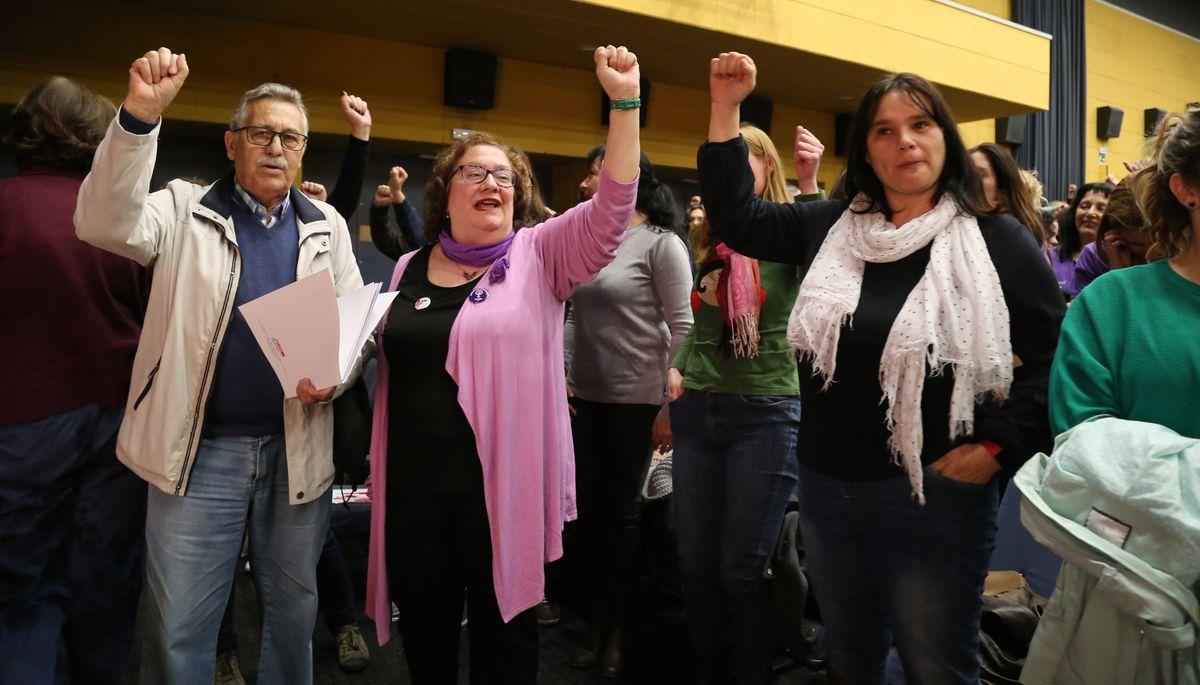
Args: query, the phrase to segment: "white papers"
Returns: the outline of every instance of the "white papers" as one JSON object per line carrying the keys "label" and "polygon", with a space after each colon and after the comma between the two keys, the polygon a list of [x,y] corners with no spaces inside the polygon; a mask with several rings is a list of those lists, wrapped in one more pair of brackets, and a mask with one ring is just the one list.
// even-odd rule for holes
{"label": "white papers", "polygon": [[346,382],[357,357],[370,334],[394,300],[396,293],[381,293],[381,284],[372,282],[337,299],[329,270],[323,270],[238,307],[281,384],[285,397],[295,397],[298,383],[303,378],[310,378],[315,388],[322,389]]}

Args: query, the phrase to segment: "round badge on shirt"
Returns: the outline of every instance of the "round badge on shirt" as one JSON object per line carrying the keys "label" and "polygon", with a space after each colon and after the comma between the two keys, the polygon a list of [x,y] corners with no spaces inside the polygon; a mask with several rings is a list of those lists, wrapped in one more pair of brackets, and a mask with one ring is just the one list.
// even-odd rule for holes
{"label": "round badge on shirt", "polygon": [[413,306],[415,310],[422,310],[428,307],[431,303],[431,299],[428,297],[422,297],[414,302]]}

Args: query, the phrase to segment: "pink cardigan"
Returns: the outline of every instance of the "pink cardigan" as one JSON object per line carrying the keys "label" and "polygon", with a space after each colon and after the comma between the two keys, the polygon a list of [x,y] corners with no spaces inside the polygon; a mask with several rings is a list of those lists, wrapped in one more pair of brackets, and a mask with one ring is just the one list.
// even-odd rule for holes
{"label": "pink cardigan", "polygon": [[[487,274],[478,283],[489,292],[484,302],[465,301],[451,329],[446,370],[459,386],[458,400],[475,434],[482,469],[493,556],[493,578],[501,616],[506,621],[541,601],[544,590],[543,564],[561,557],[563,523],[576,517],[573,446],[565,391],[563,356],[564,303],[579,285],[588,281],[614,259],[636,202],[637,182],[619,183],[603,172],[597,196],[537,226],[518,231],[508,254],[510,266],[502,282],[490,283]],[[389,641],[391,613],[385,548],[385,525],[389,367],[382,352],[379,359],[371,443],[372,505],[366,612],[375,621],[379,645]],[[399,259],[388,291],[394,291],[413,253]],[[377,328],[381,336],[387,318]]]}

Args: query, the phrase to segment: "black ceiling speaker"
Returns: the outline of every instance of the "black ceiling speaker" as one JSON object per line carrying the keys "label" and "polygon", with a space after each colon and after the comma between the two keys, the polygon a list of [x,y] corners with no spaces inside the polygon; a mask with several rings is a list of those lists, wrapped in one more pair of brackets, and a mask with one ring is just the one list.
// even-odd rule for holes
{"label": "black ceiling speaker", "polygon": [[1114,138],[1119,136],[1123,119],[1123,111],[1121,108],[1112,106],[1105,106],[1097,108],[1097,138],[1104,139]]}
{"label": "black ceiling speaker", "polygon": [[482,110],[491,109],[494,105],[497,64],[497,56],[488,52],[451,48],[446,51],[444,62],[444,106]]}
{"label": "black ceiling speaker", "polygon": [[1000,117],[995,120],[995,141],[1012,146],[1018,146],[1024,143],[1026,132],[1026,115],[1015,115],[1008,117]]}
{"label": "black ceiling speaker", "polygon": [[[639,127],[646,127],[650,90],[650,83],[644,76],[640,80],[640,96]],[[611,108],[611,101],[605,92],[601,89],[601,124],[608,127]]]}
{"label": "black ceiling speaker", "polygon": [[773,110],[773,103],[768,99],[750,94],[740,105],[740,122],[751,124],[770,134]]}
{"label": "black ceiling speaker", "polygon": [[1149,138],[1154,135],[1158,127],[1166,117],[1168,113],[1166,110],[1157,108],[1149,108],[1144,110],[1144,137]]}
{"label": "black ceiling speaker", "polygon": [[849,133],[853,120],[853,114],[849,113],[837,113],[835,116],[835,136],[834,143],[836,156],[845,156],[848,142]]}

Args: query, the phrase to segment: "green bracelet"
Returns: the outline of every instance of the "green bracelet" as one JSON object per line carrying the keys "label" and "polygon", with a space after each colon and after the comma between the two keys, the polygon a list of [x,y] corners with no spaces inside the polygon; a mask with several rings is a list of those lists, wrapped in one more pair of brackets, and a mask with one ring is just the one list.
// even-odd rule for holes
{"label": "green bracelet", "polygon": [[641,99],[636,97],[634,98],[611,100],[611,110],[633,110],[641,108]]}

